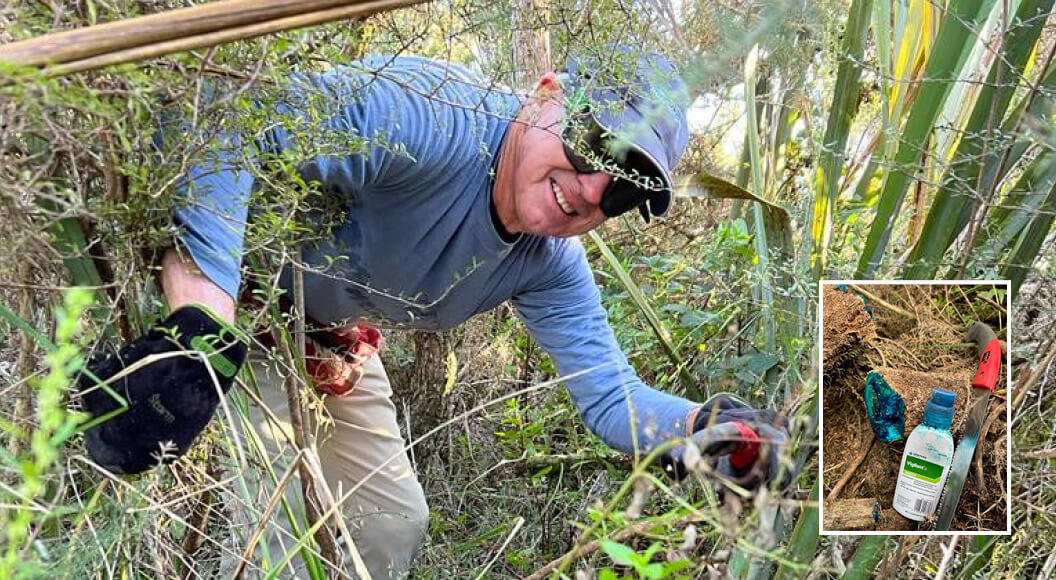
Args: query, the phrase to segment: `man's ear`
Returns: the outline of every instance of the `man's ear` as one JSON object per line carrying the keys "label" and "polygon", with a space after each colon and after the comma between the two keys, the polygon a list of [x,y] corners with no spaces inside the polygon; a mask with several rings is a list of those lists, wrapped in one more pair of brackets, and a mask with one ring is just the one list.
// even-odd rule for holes
{"label": "man's ear", "polygon": [[542,76],[538,82],[533,93],[533,97],[538,100],[548,100],[556,98],[560,94],[562,89],[558,74],[553,71],[549,71]]}

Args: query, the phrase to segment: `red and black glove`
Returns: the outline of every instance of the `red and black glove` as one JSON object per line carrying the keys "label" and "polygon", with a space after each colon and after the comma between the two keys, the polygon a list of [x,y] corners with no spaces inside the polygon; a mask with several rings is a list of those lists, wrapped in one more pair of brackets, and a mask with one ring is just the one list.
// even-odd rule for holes
{"label": "red and black glove", "polygon": [[[210,421],[219,403],[218,387],[224,394],[230,388],[247,354],[247,342],[241,333],[204,306],[187,305],[178,309],[148,332],[115,353],[109,350],[93,357],[85,367],[100,380],[107,381],[125,369],[153,355],[165,355],[108,384],[109,388],[125,398],[129,408],[85,431],[86,448],[93,461],[111,471],[124,474],[140,473],[162,462],[170,462],[183,455]],[[122,407],[120,402],[102,388],[89,373],[82,373],[77,382],[83,408],[95,419]]]}
{"label": "red and black glove", "polygon": [[[740,486],[752,490],[769,483],[779,474],[783,474],[777,489],[787,488],[792,479],[791,470],[781,465],[781,458],[789,439],[787,419],[772,410],[756,409],[737,397],[726,393],[720,393],[708,399],[697,414],[693,426],[692,442],[699,450],[702,460],[708,461],[713,468]],[[688,471],[685,461],[687,445],[680,445],[661,456],[661,465],[671,477],[680,480],[686,476]]]}

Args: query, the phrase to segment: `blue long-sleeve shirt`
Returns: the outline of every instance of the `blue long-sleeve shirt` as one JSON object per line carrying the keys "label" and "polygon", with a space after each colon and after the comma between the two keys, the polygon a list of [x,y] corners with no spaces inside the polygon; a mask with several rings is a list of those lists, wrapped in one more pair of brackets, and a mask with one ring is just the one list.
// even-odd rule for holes
{"label": "blue long-sleeve shirt", "polygon": [[[314,181],[340,204],[343,219],[322,244],[304,244],[301,258],[311,268],[304,274],[306,312],[320,323],[358,319],[416,329],[449,329],[508,300],[563,376],[584,372],[564,381],[588,427],[611,446],[622,451],[647,450],[662,441],[685,435],[688,416],[699,405],[648,387],[636,376],[615,340],[579,239],[521,235],[513,242],[504,241],[495,227],[490,204],[496,156],[521,103],[515,96],[457,66],[414,57],[375,57],[325,73],[292,76],[260,134],[240,138],[222,135],[206,160],[192,167],[180,186],[184,204],[175,212],[181,241],[204,274],[233,297],[238,293],[244,232],[254,183],[253,166],[275,156],[312,148],[305,135],[347,139],[354,153],[308,151],[297,163],[304,181]],[[286,288],[292,286],[289,271],[279,281]]]}

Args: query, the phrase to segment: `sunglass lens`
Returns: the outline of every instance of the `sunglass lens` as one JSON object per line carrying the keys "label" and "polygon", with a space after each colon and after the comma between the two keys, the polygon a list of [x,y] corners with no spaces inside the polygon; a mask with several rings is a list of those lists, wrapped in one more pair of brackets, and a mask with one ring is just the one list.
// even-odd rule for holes
{"label": "sunglass lens", "polygon": [[616,179],[603,194],[600,206],[603,213],[608,217],[615,217],[627,212],[645,203],[646,199],[635,187],[625,180]]}

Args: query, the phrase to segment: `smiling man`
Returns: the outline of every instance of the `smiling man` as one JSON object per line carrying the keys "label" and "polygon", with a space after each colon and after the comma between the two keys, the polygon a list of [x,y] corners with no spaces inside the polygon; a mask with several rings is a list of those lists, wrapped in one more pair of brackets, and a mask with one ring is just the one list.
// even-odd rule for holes
{"label": "smiling man", "polygon": [[[721,421],[755,443],[764,414],[730,397],[702,405],[653,389],[640,381],[615,340],[578,235],[621,213],[637,209],[645,219],[668,211],[672,194],[671,172],[687,144],[686,89],[672,66],[661,57],[616,51],[610,56],[622,63],[572,60],[563,74],[547,73],[527,98],[512,95],[457,66],[415,57],[376,57],[322,74],[295,76],[272,112],[276,120],[258,135],[219,139],[209,159],[191,168],[180,186],[184,203],[175,214],[182,235],[163,263],[163,287],[173,314],[151,333],[93,367],[104,379],[148,354],[183,348],[208,351],[212,370],[199,358],[170,356],[138,370],[119,382],[133,409],[87,433],[88,450],[103,466],[118,472],[140,472],[157,463],[159,444],[172,441],[166,460],[183,453],[211,418],[218,401],[213,376],[226,392],[246,355],[246,345],[233,325],[241,281],[243,237],[256,178],[252,165],[297,150],[308,132],[349,134],[366,140],[362,152],[304,155],[299,174],[342,205],[342,219],[322,243],[303,246],[305,308],[312,324],[335,329],[357,321],[420,329],[448,329],[508,301],[554,361],[587,426],[617,450],[641,454],[668,440],[685,437]],[[426,500],[404,448],[390,386],[379,358],[371,355],[355,372],[359,382],[348,392],[323,397],[333,421],[318,438],[317,447],[325,477],[334,494],[356,489],[343,509],[356,544],[374,579],[403,576],[424,536],[429,515]],[[765,482],[776,467],[753,453],[735,460],[731,473]],[[97,391],[85,404],[97,416],[115,406]],[[293,288],[291,268],[280,276],[280,287]],[[252,140],[253,159],[245,160],[241,146]],[[620,80],[604,72],[613,68],[628,70]],[[766,439],[779,446],[783,435],[776,431]],[[172,419],[157,417],[159,405]],[[710,449],[719,456],[733,449]]]}

